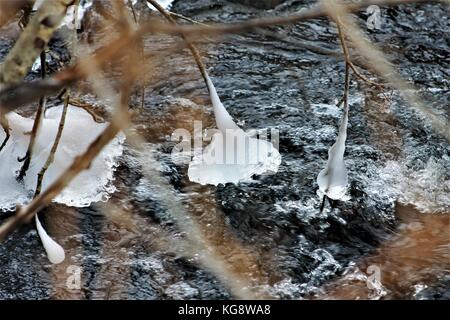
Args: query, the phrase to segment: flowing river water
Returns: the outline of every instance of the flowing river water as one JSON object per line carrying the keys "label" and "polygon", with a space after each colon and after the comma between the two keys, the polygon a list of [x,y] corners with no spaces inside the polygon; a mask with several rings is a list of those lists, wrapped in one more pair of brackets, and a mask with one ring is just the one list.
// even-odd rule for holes
{"label": "flowing river water", "polygon": [[[32,224],[21,227],[0,245],[0,299],[55,299],[221,299],[239,296],[239,287],[249,287],[254,297],[334,299],[450,299],[450,223],[450,158],[448,142],[436,133],[426,119],[414,112],[397,92],[386,91],[389,100],[377,90],[353,79],[350,88],[350,116],[345,158],[349,174],[349,200],[319,212],[321,200],[315,178],[327,160],[327,150],[334,142],[342,109],[335,106],[343,91],[344,67],[335,26],[324,18],[248,34],[222,36],[199,45],[210,75],[225,106],[243,129],[279,129],[282,163],[276,175],[257,176],[252,182],[203,187],[187,179],[187,165],[174,163],[170,152],[176,143],[170,138],[175,129],[183,128],[192,132],[194,121],[202,121],[203,128],[215,127],[207,90],[188,51],[184,48],[172,49],[179,39],[156,36],[145,37],[145,50],[160,58],[147,57],[151,66],[145,88],[145,104],[133,120],[131,132],[140,134],[146,142],[139,150],[127,141],[115,175],[116,191],[107,202],[79,208],[53,204],[43,211],[42,218],[48,231],[66,250],[66,260],[60,265],[49,265]],[[416,84],[428,107],[447,119],[449,115],[450,50],[448,8],[443,4],[421,4],[381,10],[382,23],[379,30],[368,31],[370,37],[384,52],[406,79]],[[245,4],[212,0],[174,1],[172,10],[199,21],[230,22],[271,15],[290,14],[314,1],[287,1],[269,10]],[[0,57],[4,57],[19,32],[11,25],[0,31]],[[157,161],[157,173],[165,179],[164,187],[144,172],[151,153]],[[90,94],[82,98],[99,106],[105,104]],[[367,13],[357,14],[359,24],[366,29]],[[188,243],[194,232],[202,239],[201,245]],[[138,107],[140,96],[137,91],[131,103]],[[174,215],[174,202],[185,218]],[[22,112],[29,115],[35,106],[30,106]],[[12,213],[0,213],[1,222]],[[95,21],[95,14],[87,12],[87,17]],[[80,284],[73,280],[79,274]]]}

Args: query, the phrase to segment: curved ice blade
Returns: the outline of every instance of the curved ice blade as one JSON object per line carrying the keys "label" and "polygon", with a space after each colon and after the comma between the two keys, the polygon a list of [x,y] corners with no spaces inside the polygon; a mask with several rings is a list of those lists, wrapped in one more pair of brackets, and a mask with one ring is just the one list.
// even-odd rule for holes
{"label": "curved ice blade", "polygon": [[42,226],[36,213],[35,218],[36,226],[38,234],[42,242],[44,248],[47,254],[49,261],[53,264],[58,264],[64,261],[65,257],[65,253],[63,248],[49,236],[45,230]]}
{"label": "curved ice blade", "polygon": [[336,141],[328,152],[328,160],[325,168],[318,174],[317,181],[320,190],[330,198],[336,200],[341,200],[345,195],[347,190],[348,180],[347,171],[344,160],[345,145],[347,133],[348,115],[348,107],[344,113],[342,121],[339,129],[339,133]]}

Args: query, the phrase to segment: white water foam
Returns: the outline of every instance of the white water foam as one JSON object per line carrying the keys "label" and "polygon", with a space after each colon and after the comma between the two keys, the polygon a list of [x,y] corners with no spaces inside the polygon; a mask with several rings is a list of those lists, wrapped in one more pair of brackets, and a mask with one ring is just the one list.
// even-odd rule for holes
{"label": "white water foam", "polygon": [[406,161],[388,161],[382,166],[375,169],[375,173],[366,179],[367,183],[366,187],[366,191],[374,197],[395,200],[404,205],[412,205],[421,212],[428,213],[450,213],[450,183],[448,167],[450,160],[448,156],[438,159],[431,156],[421,169],[414,169],[408,166]]}

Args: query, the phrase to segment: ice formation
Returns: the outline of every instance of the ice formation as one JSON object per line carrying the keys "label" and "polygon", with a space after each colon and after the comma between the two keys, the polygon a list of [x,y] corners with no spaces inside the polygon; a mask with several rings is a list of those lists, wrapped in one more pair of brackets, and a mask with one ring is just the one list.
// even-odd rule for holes
{"label": "ice formation", "polygon": [[[16,204],[23,205],[31,201],[37,182],[37,175],[46,161],[56,136],[63,107],[59,106],[47,110],[38,133],[33,151],[33,155],[30,166],[21,184],[15,179],[22,164],[17,159],[25,154],[28,146],[33,119],[25,118],[16,113],[12,112],[7,115],[11,129],[11,138],[0,153],[0,211],[14,210]],[[106,200],[115,189],[112,183],[117,157],[122,154],[123,148],[124,135],[120,134],[111,141],[96,158],[89,169],[82,172],[54,199],[55,202],[78,207],[87,206],[94,202]],[[42,191],[46,190],[71,164],[76,156],[84,152],[92,141],[102,132],[107,125],[106,123],[96,123],[88,112],[80,108],[68,106],[64,130],[53,162],[49,167],[42,181]],[[64,253],[62,248],[49,237],[36,216],[36,224],[38,232],[50,261],[55,264],[64,260]],[[4,139],[5,135],[3,130],[0,134],[0,142]]]}
{"label": "ice formation", "polygon": [[[157,1],[163,8],[168,9],[171,4],[172,4],[173,0],[159,0]],[[155,9],[150,3],[146,2],[147,7],[151,9],[151,10],[155,10]]]}
{"label": "ice formation", "polygon": [[344,199],[347,189],[348,180],[346,167],[344,162],[345,142],[346,142],[348,118],[348,104],[345,108],[342,120],[340,125],[337,139],[328,152],[328,160],[325,168],[319,172],[317,179],[317,183],[321,191],[330,198],[334,200],[340,200]]}
{"label": "ice formation", "polygon": [[[24,155],[28,146],[29,136],[34,119],[25,118],[16,113],[12,112],[7,115],[11,128],[11,137],[5,147],[0,153],[0,191],[0,210],[13,210],[17,203],[22,205],[30,201],[36,187],[37,177],[49,154],[58,129],[61,114],[63,106],[57,106],[46,111],[41,128],[37,136],[30,166],[22,184],[16,181],[17,172],[20,170],[22,163],[18,163],[17,158]],[[55,202],[77,207],[88,206],[93,202],[104,200],[115,190],[111,183],[113,179],[113,171],[116,165],[116,158],[122,154],[124,135],[120,134],[106,147],[93,162],[90,169],[82,172],[55,198]],[[46,190],[50,184],[56,180],[62,172],[70,166],[76,156],[84,152],[92,141],[105,129],[107,123],[96,123],[88,112],[80,108],[69,106],[67,112],[65,125],[54,161],[48,169],[42,182],[42,191]],[[4,132],[0,132],[0,141],[4,140]]]}
{"label": "ice formation", "polygon": [[36,226],[38,233],[48,257],[49,261],[54,264],[58,264],[64,261],[65,257],[65,253],[63,248],[50,237],[42,226],[38,217],[36,214],[35,218]]}
{"label": "ice formation", "polygon": [[281,162],[281,157],[278,151],[270,141],[259,139],[252,137],[239,128],[234,121],[223,105],[210,78],[206,74],[206,80],[212,103],[217,127],[218,129],[211,139],[211,143],[201,152],[197,152],[189,165],[188,174],[190,180],[202,184],[208,184],[217,185],[221,183],[235,183],[250,180],[253,175],[259,175],[267,173],[276,173]]}
{"label": "ice formation", "polygon": [[[63,19],[59,27],[66,26],[72,30],[75,28],[80,30],[81,26],[81,22],[87,9],[92,6],[92,0],[81,0],[78,5],[71,5],[67,8],[65,17]],[[41,7],[45,0],[36,0],[33,6],[32,10],[37,11]]]}

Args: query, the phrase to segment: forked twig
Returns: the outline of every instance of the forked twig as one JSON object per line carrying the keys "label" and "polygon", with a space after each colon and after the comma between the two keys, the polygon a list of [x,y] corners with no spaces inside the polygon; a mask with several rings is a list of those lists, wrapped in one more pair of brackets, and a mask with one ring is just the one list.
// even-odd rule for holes
{"label": "forked twig", "polygon": [[69,90],[66,95],[61,116],[56,137],[53,144],[49,155],[45,163],[41,169],[37,176],[37,185],[35,191],[34,197],[37,197],[41,193],[42,181],[45,174],[49,167],[53,162],[62,134],[64,128],[66,116],[70,98]]}
{"label": "forked twig", "polygon": [[103,123],[105,122],[104,118],[100,116],[92,109],[91,105],[81,101],[75,98],[70,98],[69,104],[73,106],[81,108],[90,114],[94,121],[98,123]]}
{"label": "forked twig", "polygon": [[376,82],[372,81],[360,73],[360,72],[353,63],[351,59],[349,51],[346,43],[342,25],[340,21],[336,19],[337,30],[338,28],[338,33],[343,51],[345,60],[348,65],[352,70],[358,78],[359,78],[370,85],[379,88],[384,88],[384,85]]}

